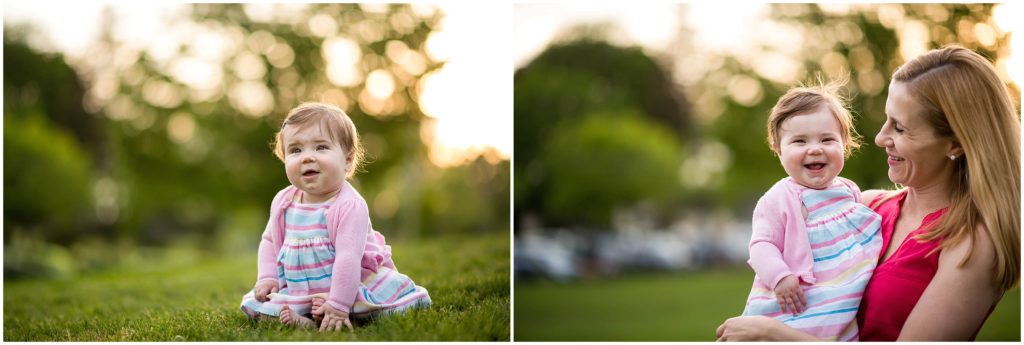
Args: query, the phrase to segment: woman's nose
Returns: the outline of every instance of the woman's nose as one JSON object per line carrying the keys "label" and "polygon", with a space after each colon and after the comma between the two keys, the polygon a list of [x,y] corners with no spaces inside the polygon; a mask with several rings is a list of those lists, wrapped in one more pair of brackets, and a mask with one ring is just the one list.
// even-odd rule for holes
{"label": "woman's nose", "polygon": [[874,139],[875,145],[881,147],[885,147],[887,144],[889,137],[884,128],[883,127],[876,135]]}

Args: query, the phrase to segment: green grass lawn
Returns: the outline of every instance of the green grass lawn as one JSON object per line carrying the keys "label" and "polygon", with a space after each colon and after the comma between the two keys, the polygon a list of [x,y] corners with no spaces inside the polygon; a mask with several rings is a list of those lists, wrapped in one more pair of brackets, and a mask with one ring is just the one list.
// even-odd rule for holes
{"label": "green grass lawn", "polygon": [[[515,341],[715,341],[714,331],[725,319],[741,314],[754,274],[744,267],[731,269],[671,274],[653,274],[635,275],[606,280],[585,280],[564,284],[542,281],[527,282],[517,281],[515,288]],[[980,341],[1020,341],[1020,288],[1007,292],[976,338]]]}
{"label": "green grass lawn", "polygon": [[376,320],[351,331],[329,334],[291,328],[271,322],[249,321],[239,309],[240,297],[253,286],[256,272],[255,253],[234,259],[207,260],[188,266],[165,266],[155,263],[147,270],[94,274],[69,280],[40,280],[4,282],[4,341],[247,341],[280,340],[298,341],[325,340],[373,341],[380,340],[450,340],[481,341],[510,340],[509,278],[510,274],[509,237],[506,232],[476,237],[443,237],[420,241],[391,243],[397,267],[429,290],[433,303],[430,308]]}

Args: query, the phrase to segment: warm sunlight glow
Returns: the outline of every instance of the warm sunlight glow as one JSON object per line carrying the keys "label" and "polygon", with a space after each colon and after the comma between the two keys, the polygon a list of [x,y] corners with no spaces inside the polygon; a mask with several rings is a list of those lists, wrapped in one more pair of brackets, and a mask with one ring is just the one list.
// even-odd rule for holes
{"label": "warm sunlight glow", "polygon": [[515,28],[514,41],[515,65],[520,68],[545,48],[553,38],[576,25],[583,23],[611,23],[615,28],[609,38],[614,43],[626,45],[638,45],[653,51],[663,52],[669,49],[672,42],[676,37],[680,24],[679,5],[671,3],[646,3],[641,6],[623,6],[617,3],[589,2],[575,3],[515,4]]}
{"label": "warm sunlight glow", "polygon": [[927,44],[929,37],[928,29],[924,24],[919,21],[913,20],[909,20],[904,22],[898,31],[900,42],[899,49],[904,61],[908,61],[918,56],[923,54],[929,50]]}
{"label": "warm sunlight glow", "polygon": [[992,11],[992,17],[997,27],[1004,32],[1011,32],[1017,30],[1021,24],[1018,16],[1024,11],[1024,8],[1019,3],[1013,2],[1008,2],[1010,3],[999,4],[994,7]]}
{"label": "warm sunlight glow", "polygon": [[718,50],[728,50],[737,49],[743,46],[748,42],[756,41],[756,36],[764,34],[758,31],[749,29],[758,23],[758,19],[766,14],[767,9],[765,4],[748,3],[740,5],[729,2],[715,1],[708,2],[697,2],[689,4],[687,20],[688,24],[695,29],[695,41],[699,45]]}
{"label": "warm sunlight glow", "polygon": [[395,83],[391,76],[387,71],[378,69],[373,71],[367,76],[366,85],[367,89],[371,96],[379,100],[386,100],[391,97],[395,89]]}
{"label": "warm sunlight glow", "polygon": [[355,86],[362,81],[362,76],[357,67],[361,58],[362,53],[360,48],[354,40],[344,37],[331,37],[325,41],[321,48],[323,57],[327,63],[327,75],[329,80],[335,85],[345,87]]}
{"label": "warm sunlight glow", "polygon": [[994,6],[992,15],[995,26],[1001,31],[1009,34],[1010,40],[1010,47],[1009,52],[1004,61],[999,61],[1005,64],[1006,72],[1012,81],[1019,86],[1024,82],[1024,55],[1020,50],[1024,45],[1024,37],[1018,32],[1021,24],[1018,18],[1024,8],[1018,3],[1005,3]]}
{"label": "warm sunlight glow", "polygon": [[[510,58],[502,53],[501,31],[510,26],[510,16],[503,6],[480,4],[451,4],[440,7],[445,15],[440,30],[431,34],[427,44],[427,53],[432,60],[446,62],[442,68],[427,75],[420,82],[419,106],[432,120],[424,124],[423,138],[430,144],[430,160],[441,167],[459,164],[480,154],[488,147],[496,149],[504,159],[510,158],[512,143],[512,114],[511,103],[506,96],[511,94]],[[465,90],[473,90],[470,95]]]}
{"label": "warm sunlight glow", "polygon": [[260,117],[268,114],[274,108],[274,99],[272,94],[263,83],[251,81],[247,81],[233,85],[229,94],[229,98],[233,107],[248,116],[255,117]]}

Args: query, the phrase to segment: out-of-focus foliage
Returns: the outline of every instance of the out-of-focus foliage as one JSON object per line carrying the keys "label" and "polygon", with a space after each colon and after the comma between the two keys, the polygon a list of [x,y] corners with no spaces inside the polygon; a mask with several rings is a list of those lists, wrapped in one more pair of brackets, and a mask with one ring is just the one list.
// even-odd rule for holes
{"label": "out-of-focus foliage", "polygon": [[446,14],[429,4],[194,4],[179,13],[167,13],[173,24],[157,33],[149,47],[129,43],[113,10],[104,11],[100,36],[81,59],[34,51],[25,42],[32,29],[5,27],[4,53],[5,149],[5,240],[12,231],[45,231],[45,240],[66,245],[95,238],[150,245],[192,242],[209,251],[255,250],[273,195],[288,184],[283,167],[270,150],[270,142],[287,112],[303,101],[319,101],[338,105],[353,118],[368,153],[368,165],[351,181],[368,202],[374,227],[389,237],[422,236],[445,233],[467,233],[508,229],[508,186],[508,161],[479,158],[465,165],[442,169],[428,160],[423,124],[427,117],[418,105],[424,79],[444,66],[428,52],[427,42]]}
{"label": "out-of-focus foliage", "polygon": [[88,187],[90,168],[88,157],[67,133],[49,124],[43,116],[23,116],[8,114],[4,119],[4,182],[5,224],[34,224],[38,227],[27,229],[41,231],[49,240],[60,241],[73,235],[75,222],[90,214],[91,199]]}
{"label": "out-of-focus foliage", "polygon": [[[604,224],[615,211],[592,203],[613,194],[608,187],[639,184],[645,192],[619,201],[656,200],[669,193],[660,206],[700,211],[723,210],[739,219],[747,219],[758,197],[785,174],[766,142],[766,120],[777,99],[791,87],[847,77],[849,81],[842,91],[855,115],[855,128],[864,138],[862,146],[847,162],[841,175],[858,183],[862,189],[893,188],[886,175],[885,154],[872,141],[884,121],[889,76],[905,59],[948,44],[958,44],[980,52],[999,66],[1009,53],[1009,35],[994,25],[992,4],[772,4],[763,22],[750,22],[750,30],[760,30],[753,40],[725,49],[710,49],[700,46],[688,30],[680,30],[671,49],[655,61],[638,48],[619,48],[595,39],[556,41],[515,75],[515,217],[521,222],[535,215],[545,227]],[[608,149],[561,132],[595,113],[629,118],[629,109],[639,109],[637,117],[661,125],[683,139],[681,165],[663,172],[644,171],[643,183],[628,182],[628,176],[610,176],[601,183],[587,177],[602,169]],[[628,166],[660,151],[645,149],[621,164]],[[690,106],[673,94],[677,88],[694,105]],[[1015,101],[1019,104],[1019,86],[1009,83]],[[672,70],[680,74],[682,87],[674,86]],[[578,165],[567,158],[579,155],[579,163],[590,159],[594,163]],[[609,125],[608,132],[621,132],[621,125]],[[645,188],[657,184],[657,193]]]}
{"label": "out-of-focus foliage", "polygon": [[[664,69],[638,47],[619,47],[585,37],[555,44],[515,74],[515,86],[516,216],[537,215],[546,223],[554,225],[579,225],[608,227],[615,207],[627,209],[642,201],[663,202],[666,195],[677,195],[680,190],[675,178],[681,158],[680,151],[688,124],[686,116],[689,107]],[[649,184],[659,192],[650,194]],[[648,168],[667,169],[663,171],[643,170]],[[668,180],[653,181],[668,176]]]}
{"label": "out-of-focus foliage", "polygon": [[[626,114],[590,114],[576,122],[565,122],[553,130],[548,144],[551,149],[543,151],[541,158],[553,182],[544,194],[544,204],[549,207],[553,220],[567,223],[580,222],[587,224],[609,224],[616,206],[630,205],[643,201],[662,202],[674,195],[678,187],[676,172],[680,163],[680,153],[678,140],[669,130],[646,121],[641,116]],[[578,188],[582,185],[591,188]]]}
{"label": "out-of-focus foliage", "polygon": [[[983,44],[974,33],[976,27],[991,26],[992,4],[915,4],[855,5],[839,9],[813,4],[780,4],[771,6],[771,17],[805,43],[791,53],[784,53],[787,48],[766,46],[756,55],[773,57],[793,54],[790,58],[797,66],[795,80],[808,84],[846,77],[850,79],[843,91],[855,116],[855,128],[863,137],[863,145],[847,162],[841,175],[858,183],[862,189],[893,188],[886,175],[885,153],[874,144],[874,138],[885,119],[884,109],[890,74],[903,63],[903,52],[919,46],[919,53],[949,44],[959,44],[977,51],[993,60],[1006,53],[1008,36],[992,36],[989,44]],[[717,105],[703,108],[701,117],[712,119],[702,123],[700,133],[725,144],[733,157],[719,182],[700,188],[697,192],[709,196],[717,206],[735,210],[737,216],[747,217],[757,197],[770,185],[786,175],[767,145],[765,124],[771,107],[786,90],[795,85],[779,82],[774,74],[783,66],[758,66],[766,61],[778,61],[726,55],[721,56],[722,67],[708,72],[694,88],[701,93],[700,98],[714,98]],[[736,80],[749,80],[754,85],[746,86],[761,95],[753,103],[743,97],[745,84]],[[924,36],[913,36],[912,31]],[[715,81],[731,81],[724,84]]]}
{"label": "out-of-focus foliage", "polygon": [[[34,232],[37,237],[64,243],[77,232],[73,226],[92,214],[92,199],[89,186],[92,171],[91,154],[83,149],[81,142],[95,141],[92,119],[84,115],[80,108],[82,88],[73,71],[58,57],[46,57],[36,54],[26,46],[16,42],[29,27],[17,27],[4,33],[4,128],[4,212],[5,240],[11,240],[11,232],[22,231]],[[35,74],[38,78],[28,78],[25,73]]]}

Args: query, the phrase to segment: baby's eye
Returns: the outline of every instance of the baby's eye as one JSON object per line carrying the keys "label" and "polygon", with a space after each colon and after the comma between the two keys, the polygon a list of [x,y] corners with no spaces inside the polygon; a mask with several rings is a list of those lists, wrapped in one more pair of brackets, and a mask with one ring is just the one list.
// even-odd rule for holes
{"label": "baby's eye", "polygon": [[796,139],[791,142],[795,143],[805,143],[805,140],[801,139]]}
{"label": "baby's eye", "polygon": [[824,141],[822,142],[833,142],[837,140],[833,138],[826,138],[822,140]]}
{"label": "baby's eye", "polygon": [[289,153],[296,153],[301,152],[301,149],[297,147],[294,147],[288,150]]}
{"label": "baby's eye", "polygon": [[318,150],[324,150],[328,149],[328,146],[323,144],[316,146],[317,151]]}

